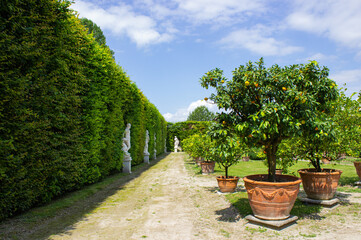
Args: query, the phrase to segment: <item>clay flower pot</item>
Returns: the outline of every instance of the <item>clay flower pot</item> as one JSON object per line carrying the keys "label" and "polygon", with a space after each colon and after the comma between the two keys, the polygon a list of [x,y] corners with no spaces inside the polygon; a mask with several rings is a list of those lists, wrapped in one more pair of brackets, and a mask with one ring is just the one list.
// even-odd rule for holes
{"label": "clay flower pot", "polygon": [[354,165],[356,169],[357,174],[361,182],[361,161],[356,161],[355,160]]}
{"label": "clay flower pot", "polygon": [[202,162],[201,164],[202,174],[209,174],[214,172],[215,164],[215,162]]}
{"label": "clay flower pot", "polygon": [[224,176],[217,176],[218,185],[222,193],[230,192],[234,192],[237,186],[239,179],[239,177],[235,176],[228,176],[228,178],[227,178]]}
{"label": "clay flower pot", "polygon": [[311,168],[309,169],[302,169],[298,170],[298,174],[299,173],[302,180],[304,190],[309,198],[319,200],[329,200],[333,198],[336,192],[338,184],[342,171],[333,169],[322,169],[322,172],[316,172],[316,169]]}
{"label": "clay flower pot", "polygon": [[254,216],[261,219],[270,220],[280,220],[288,218],[292,209],[298,194],[301,181],[302,180],[294,176],[284,175],[276,175],[277,182],[267,182],[268,175],[264,174],[260,174],[256,175],[250,175],[243,178],[248,195],[249,203],[252,209]]}

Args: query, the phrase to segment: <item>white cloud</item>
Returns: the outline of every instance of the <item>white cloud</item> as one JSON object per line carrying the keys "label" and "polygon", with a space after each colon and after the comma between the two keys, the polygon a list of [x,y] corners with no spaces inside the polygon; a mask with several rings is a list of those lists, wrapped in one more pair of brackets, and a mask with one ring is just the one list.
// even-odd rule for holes
{"label": "white cloud", "polygon": [[299,30],[318,34],[324,36],[349,47],[361,48],[361,1],[357,0],[347,0],[341,1],[327,0],[321,1],[307,0],[309,1],[301,0],[296,1],[294,8],[296,10],[286,18],[287,25],[291,28]]}
{"label": "white cloud", "polygon": [[344,84],[346,84],[346,88],[349,90],[347,92],[350,94],[354,92],[359,92],[361,89],[360,90],[361,80],[361,69],[356,69],[352,70],[346,70],[338,72],[334,74],[331,74],[330,77],[331,79],[335,80],[339,87],[344,87]]}
{"label": "white cloud", "polygon": [[[296,60],[299,61],[303,63],[308,63],[308,61],[310,61],[314,60],[322,62],[323,61],[332,60],[337,60],[337,56],[333,55],[326,55],[321,53],[318,53],[314,54],[306,58],[301,58]],[[320,64],[323,65],[322,63]]]}
{"label": "white cloud", "polygon": [[291,54],[302,50],[302,48],[294,46],[290,46],[283,42],[279,41],[274,38],[269,36],[270,32],[269,28],[259,25],[250,29],[240,29],[231,33],[219,41],[221,44],[228,48],[241,48],[246,49],[252,52],[260,54],[264,56],[282,56]]}
{"label": "white cloud", "polygon": [[158,19],[173,18],[179,20],[185,20],[195,25],[204,24],[233,24],[237,22],[242,21],[248,16],[265,11],[264,0],[187,0],[136,0],[135,4],[140,7],[149,11]]}
{"label": "white cloud", "polygon": [[[175,0],[179,4],[178,11],[189,20],[194,23],[198,24],[209,23],[228,23],[238,21],[248,15],[251,15],[255,13],[264,11],[263,1],[257,0],[216,0]],[[236,15],[239,18],[235,18]],[[242,14],[243,16],[239,15]]]}
{"label": "white cloud", "polygon": [[208,101],[207,102],[203,100],[198,100],[196,101],[191,103],[187,108],[183,108],[179,109],[174,113],[167,113],[163,114],[163,118],[164,117],[166,121],[171,122],[175,122],[186,121],[189,114],[190,113],[198,107],[201,106],[206,106],[209,110],[213,112],[217,112],[218,110],[218,106],[217,108],[216,104],[213,104]]}
{"label": "white cloud", "polygon": [[147,16],[135,13],[131,6],[123,4],[113,6],[107,9],[102,8],[95,4],[90,2],[80,1],[80,0],[71,6],[74,10],[78,11],[81,17],[85,17],[93,21],[104,30],[108,30],[114,34],[119,35],[125,35],[128,37],[140,47],[143,47],[147,45],[170,41],[172,38],[171,32],[164,31],[162,34],[157,28],[157,22],[151,18]]}
{"label": "white cloud", "polygon": [[331,78],[338,82],[339,83],[343,84],[346,83],[346,84],[350,83],[354,83],[356,82],[361,83],[361,69],[357,69],[353,70],[347,70],[332,74]]}

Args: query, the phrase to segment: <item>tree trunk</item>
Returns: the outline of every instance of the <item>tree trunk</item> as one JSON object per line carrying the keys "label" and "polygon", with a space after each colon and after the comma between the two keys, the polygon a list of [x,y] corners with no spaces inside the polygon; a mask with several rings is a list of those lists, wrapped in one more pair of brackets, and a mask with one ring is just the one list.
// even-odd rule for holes
{"label": "tree trunk", "polygon": [[228,167],[225,167],[225,173],[227,179],[228,177]]}
{"label": "tree trunk", "polygon": [[273,144],[266,145],[265,149],[267,157],[269,171],[268,172],[268,181],[271,182],[276,182],[275,175],[276,177],[276,155],[278,147],[278,143],[271,143]]}

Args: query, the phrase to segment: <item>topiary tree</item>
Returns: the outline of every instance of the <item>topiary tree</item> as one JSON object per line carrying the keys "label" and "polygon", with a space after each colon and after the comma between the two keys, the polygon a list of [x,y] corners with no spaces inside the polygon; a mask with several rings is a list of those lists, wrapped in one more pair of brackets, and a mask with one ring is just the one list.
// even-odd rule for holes
{"label": "topiary tree", "polygon": [[214,120],[215,116],[215,114],[209,110],[206,106],[200,106],[198,107],[190,113],[187,119],[187,121],[210,121]]}
{"label": "topiary tree", "polygon": [[329,102],[337,99],[338,93],[335,82],[328,78],[328,71],[326,67],[321,68],[315,60],[306,65],[300,64],[282,67],[276,65],[266,68],[262,58],[255,65],[251,62],[234,70],[232,80],[227,80],[223,75],[223,71],[217,68],[206,73],[199,81],[204,88],[214,87],[216,91],[210,98],[221,109],[227,111],[218,114],[217,121],[222,124],[231,126],[238,135],[245,140],[248,145],[259,146],[263,147],[266,154],[269,168],[268,181],[274,182],[278,147],[282,140],[295,136],[301,136],[311,129],[315,129],[321,123],[317,113],[329,110]]}

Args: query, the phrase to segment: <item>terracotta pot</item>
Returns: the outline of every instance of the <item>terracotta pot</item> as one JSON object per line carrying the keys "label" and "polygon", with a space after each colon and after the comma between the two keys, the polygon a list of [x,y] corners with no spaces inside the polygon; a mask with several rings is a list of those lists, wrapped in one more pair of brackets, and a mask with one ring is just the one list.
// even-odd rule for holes
{"label": "terracotta pot", "polygon": [[298,195],[301,179],[293,176],[285,175],[276,175],[276,182],[267,182],[268,176],[267,174],[259,174],[257,175],[253,175],[247,176],[243,178],[248,195],[249,203],[252,209],[254,216],[261,219],[270,220],[280,220],[288,218],[290,216],[290,212]]}
{"label": "terracotta pot", "polygon": [[214,171],[215,166],[215,162],[202,162],[201,165],[202,173],[205,174],[213,173]]}
{"label": "terracotta pot", "polygon": [[357,174],[361,182],[361,162],[360,161],[356,161],[355,160],[354,165],[356,169]]}
{"label": "terracotta pot", "polygon": [[228,178],[227,178],[224,176],[217,176],[218,185],[222,193],[230,192],[234,192],[237,186],[239,179],[239,177],[235,176],[228,176]]}
{"label": "terracotta pot", "polygon": [[316,172],[316,169],[311,168],[309,169],[304,169],[298,170],[302,180],[303,186],[308,198],[320,200],[328,200],[333,198],[336,192],[338,184],[342,171],[338,170],[330,169],[322,169],[323,172]]}

